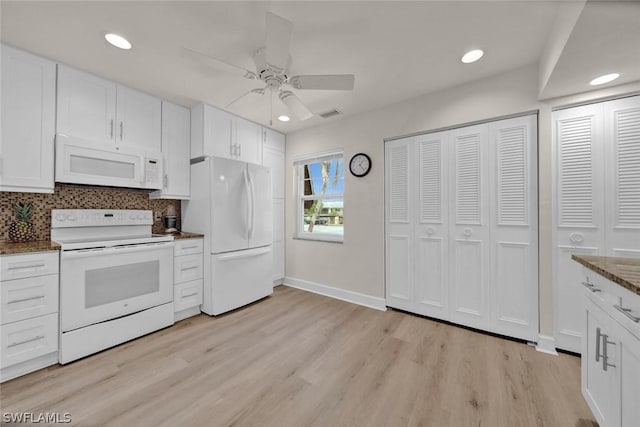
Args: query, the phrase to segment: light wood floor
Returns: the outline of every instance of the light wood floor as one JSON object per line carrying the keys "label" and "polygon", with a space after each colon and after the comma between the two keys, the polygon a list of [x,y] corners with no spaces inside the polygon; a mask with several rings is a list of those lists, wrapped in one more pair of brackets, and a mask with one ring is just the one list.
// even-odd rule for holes
{"label": "light wood floor", "polygon": [[596,424],[580,392],[579,358],[567,355],[551,356],[537,352],[530,346],[395,311],[380,312],[280,285],[272,297],[238,311],[215,318],[202,315],[181,322],[169,328],[62,367],[54,366],[0,385],[2,412],[71,412],[73,424],[91,426],[387,426],[590,426]]}

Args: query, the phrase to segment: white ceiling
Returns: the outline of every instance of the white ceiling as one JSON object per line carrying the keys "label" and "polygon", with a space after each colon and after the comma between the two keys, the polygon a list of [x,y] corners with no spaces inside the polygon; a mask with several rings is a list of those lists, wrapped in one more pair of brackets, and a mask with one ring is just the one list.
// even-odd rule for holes
{"label": "white ceiling", "polygon": [[[558,7],[558,1],[429,1],[415,2],[381,1],[328,2],[322,1],[281,2],[157,1],[66,2],[1,1],[1,39],[7,43],[74,66],[187,106],[204,102],[221,108],[241,94],[263,84],[207,68],[181,56],[181,47],[188,47],[253,70],[252,53],[264,45],[265,13],[270,10],[295,24],[291,49],[293,62],[290,74],[327,74],[350,73],[356,75],[355,89],[349,92],[327,91],[297,91],[298,95],[316,114],[336,108],[348,116],[538,62],[547,46]],[[640,80],[638,61],[640,3],[588,4],[580,16],[542,93],[545,98],[590,90],[586,82],[609,61],[624,74],[619,83]],[[269,96],[252,95],[231,106],[229,111],[263,124],[270,125]],[[295,120],[285,124],[274,120],[273,127],[285,133],[331,120],[315,117],[303,122]],[[125,35],[133,44],[133,50],[124,51],[111,47],[102,37],[107,31]],[[485,49],[485,57],[477,63],[465,65],[460,62],[461,55],[472,47]],[[277,97],[273,103],[273,117],[286,111]],[[594,56],[594,42],[601,57]]]}

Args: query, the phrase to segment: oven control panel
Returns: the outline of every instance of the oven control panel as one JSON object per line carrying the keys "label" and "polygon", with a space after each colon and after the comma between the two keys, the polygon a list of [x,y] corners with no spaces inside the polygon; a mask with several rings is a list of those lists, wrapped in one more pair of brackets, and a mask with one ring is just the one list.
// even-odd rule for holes
{"label": "oven control panel", "polygon": [[82,210],[68,209],[55,209],[51,211],[52,228],[77,227],[108,226],[131,225],[153,225],[153,215],[151,210],[120,210],[86,209]]}

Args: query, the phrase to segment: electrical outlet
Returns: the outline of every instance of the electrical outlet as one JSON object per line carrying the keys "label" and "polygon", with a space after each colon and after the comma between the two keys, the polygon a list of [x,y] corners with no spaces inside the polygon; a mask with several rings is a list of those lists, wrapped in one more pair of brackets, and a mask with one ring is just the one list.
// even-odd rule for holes
{"label": "electrical outlet", "polygon": [[156,211],[155,214],[155,219],[156,221],[160,221],[162,218],[162,212],[160,211]]}

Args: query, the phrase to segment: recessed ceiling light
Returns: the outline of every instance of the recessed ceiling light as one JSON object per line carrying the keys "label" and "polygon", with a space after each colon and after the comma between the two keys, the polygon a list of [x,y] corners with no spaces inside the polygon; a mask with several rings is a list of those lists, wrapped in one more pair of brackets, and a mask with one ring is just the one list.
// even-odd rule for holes
{"label": "recessed ceiling light", "polygon": [[464,63],[470,63],[474,62],[478,60],[482,57],[484,53],[483,51],[479,49],[475,49],[465,53],[461,60]]}
{"label": "recessed ceiling light", "polygon": [[612,73],[610,74],[602,75],[602,76],[595,78],[594,79],[590,81],[590,85],[599,85],[603,84],[608,83],[618,78],[621,75],[618,73]]}
{"label": "recessed ceiling light", "polygon": [[126,50],[131,49],[132,45],[131,44],[128,40],[121,36],[116,34],[109,33],[104,36],[107,41],[112,45],[121,49],[125,49]]}
{"label": "recessed ceiling light", "polygon": [[286,115],[280,115],[279,117],[278,115],[278,120],[282,122],[288,122],[290,119],[290,117]]}

